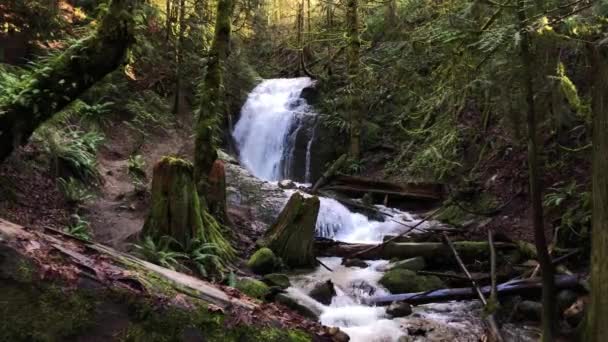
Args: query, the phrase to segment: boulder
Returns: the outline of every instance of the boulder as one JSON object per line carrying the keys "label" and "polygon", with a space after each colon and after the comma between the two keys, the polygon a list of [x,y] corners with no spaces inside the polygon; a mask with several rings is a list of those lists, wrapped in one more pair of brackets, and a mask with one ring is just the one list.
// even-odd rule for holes
{"label": "boulder", "polygon": [[336,293],[333,282],[330,279],[325,282],[317,284],[309,294],[310,297],[321,303],[325,305],[330,305],[333,297],[337,294]]}
{"label": "boulder", "polygon": [[528,300],[522,300],[517,306],[517,312],[523,320],[532,321],[540,321],[542,316],[542,304],[539,302]]}
{"label": "boulder", "polygon": [[409,315],[412,313],[412,309],[411,305],[406,302],[394,302],[386,308],[386,313],[389,315],[393,317],[404,317]]}
{"label": "boulder", "polygon": [[262,280],[264,282],[268,285],[271,286],[276,286],[282,288],[280,289],[285,289],[289,287],[291,285],[289,279],[285,274],[273,273],[272,274],[268,274],[263,277]]}
{"label": "boulder", "polygon": [[278,186],[283,189],[292,189],[296,188],[296,184],[291,180],[287,179],[285,179],[278,182]]}
{"label": "boulder", "polygon": [[319,319],[319,315],[309,308],[299,303],[294,299],[285,294],[279,294],[275,297],[274,301],[287,307],[297,312],[303,316],[310,319],[315,321]]}
{"label": "boulder", "polygon": [[236,283],[236,288],[247,295],[253,298],[261,299],[270,293],[270,288],[263,282],[253,278],[245,277],[243,278],[239,278]]}
{"label": "boulder", "polygon": [[558,312],[562,312],[568,308],[577,301],[578,297],[577,293],[571,290],[567,289],[558,292],[556,299],[557,303]]}
{"label": "boulder", "polygon": [[406,260],[399,261],[393,264],[391,264],[390,269],[402,269],[414,271],[418,271],[422,270],[426,268],[426,264],[424,258],[422,257],[413,257],[415,258],[404,259]]}
{"label": "boulder", "polygon": [[252,255],[247,263],[247,265],[254,273],[262,275],[272,273],[276,268],[279,263],[277,258],[270,248],[262,247]]}
{"label": "boulder", "polygon": [[445,285],[437,276],[421,276],[410,270],[402,269],[391,269],[383,275],[379,282],[383,286],[393,294],[402,293],[423,292],[446,287]]}
{"label": "boulder", "polygon": [[351,259],[344,258],[341,264],[346,267],[352,267],[367,268],[369,265],[364,261],[360,259],[355,258]]}

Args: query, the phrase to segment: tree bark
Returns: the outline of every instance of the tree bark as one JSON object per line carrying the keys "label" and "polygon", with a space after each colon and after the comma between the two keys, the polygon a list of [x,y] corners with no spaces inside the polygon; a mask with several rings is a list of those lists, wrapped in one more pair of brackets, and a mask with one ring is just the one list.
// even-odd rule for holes
{"label": "tree bark", "polygon": [[362,120],[362,111],[361,111],[358,91],[359,73],[360,44],[358,16],[358,0],[347,0],[346,7],[346,22],[348,42],[347,55],[347,65],[350,91],[349,98],[349,104],[348,109],[350,112],[350,150],[349,148],[350,157],[358,161],[360,157],[360,144]]}
{"label": "tree bark", "polygon": [[591,283],[591,298],[587,316],[586,341],[595,342],[604,341],[608,335],[608,202],[608,178],[606,174],[608,167],[608,43],[605,39],[591,47],[592,76],[593,86],[592,90],[593,134],[593,161],[592,180],[593,184],[592,193],[593,206],[592,219]]}
{"label": "tree bark", "polygon": [[537,158],[537,131],[535,107],[532,68],[532,55],[530,51],[530,42],[528,28],[526,23],[527,17],[525,11],[526,5],[524,0],[518,0],[518,14],[521,38],[521,61],[523,68],[523,79],[526,104],[526,112],[528,131],[528,157],[529,179],[530,197],[532,208],[532,218],[534,230],[534,238],[543,280],[543,289],[542,298],[543,310],[542,325],[543,329],[542,340],[546,342],[553,342],[556,329],[557,315],[555,296],[554,273],[554,268],[548,251],[544,228],[542,200],[542,192],[540,178],[540,168]]}
{"label": "tree bark", "polygon": [[93,35],[78,42],[56,57],[51,59],[29,75],[14,92],[14,96],[6,96],[7,100],[0,103],[0,162],[7,158],[15,148],[27,142],[32,134],[39,126],[74,100],[93,85],[118,67],[123,61],[127,49],[134,40],[133,33],[133,12],[139,0],[113,0],[106,15]]}
{"label": "tree bark", "polygon": [[181,89],[181,85],[183,70],[183,51],[182,51],[185,35],[186,30],[185,13],[186,11],[185,0],[180,0],[179,11],[179,20],[178,18],[179,29],[178,38],[175,47],[176,73],[175,94],[173,108],[173,114],[178,114],[180,109]]}
{"label": "tree bark", "polygon": [[314,252],[314,241],[315,227],[320,205],[319,199],[315,197],[306,198],[296,192],[291,197],[285,207],[280,214],[275,224],[269,229],[264,238],[262,244],[268,247],[290,267],[314,267],[316,263]]}
{"label": "tree bark", "polygon": [[214,38],[212,44],[206,74],[204,78],[199,109],[199,116],[196,129],[194,165],[194,173],[199,195],[205,195],[207,191],[209,174],[217,157],[217,144],[219,124],[226,111],[223,75],[226,60],[230,52],[231,18],[234,6],[234,0],[219,0],[217,6],[217,13]]}
{"label": "tree bark", "polygon": [[219,255],[228,260],[234,257],[235,252],[223,234],[220,225],[209,212],[204,200],[201,199],[197,193],[193,177],[193,166],[188,161],[172,157],[164,157],[154,168],[152,187],[151,209],[142,231],[142,236],[150,236],[156,239],[166,236],[171,236],[184,247],[188,246],[193,238],[214,244],[218,247]]}

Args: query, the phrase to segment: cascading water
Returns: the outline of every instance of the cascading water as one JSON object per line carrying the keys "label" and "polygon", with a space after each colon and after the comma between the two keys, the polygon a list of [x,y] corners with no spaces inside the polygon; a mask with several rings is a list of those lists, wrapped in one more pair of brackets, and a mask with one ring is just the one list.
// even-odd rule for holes
{"label": "cascading water", "polygon": [[[398,341],[401,336],[408,335],[408,327],[423,326],[434,332],[421,339],[410,336],[408,341],[426,341],[455,339],[461,341],[476,341],[482,333],[476,313],[480,311],[475,302],[427,305],[416,308],[416,313],[410,317],[392,319],[386,315],[384,308],[363,305],[363,299],[369,296],[387,294],[378,282],[388,261],[370,261],[367,268],[348,267],[341,265],[341,257],[322,258],[323,263],[331,268],[332,272],[320,267],[312,273],[291,276],[293,286],[288,289],[288,295],[318,314],[321,322],[326,325],[340,327],[349,335],[352,341]],[[316,115],[300,96],[303,89],[314,84],[309,78],[265,80],[253,90],[242,109],[240,118],[233,133],[238,148],[241,163],[257,177],[269,181],[277,181],[285,178],[294,159],[296,137],[302,129],[300,118],[304,115]],[[364,215],[352,212],[336,200],[328,198],[320,198],[321,203],[316,228],[318,236],[347,242],[380,243],[385,235],[397,234],[409,228],[403,223],[413,225],[418,222],[408,213],[381,207],[377,209],[389,213],[392,218],[384,222],[370,220]],[[314,285],[330,278],[335,285],[337,294],[329,305],[323,305],[307,295]],[[310,160],[313,153],[311,140],[305,146],[306,182],[310,176]],[[427,222],[418,228],[429,227]],[[286,190],[288,195],[297,190]],[[454,321],[455,314],[461,318]]]}
{"label": "cascading water", "polygon": [[298,122],[298,118],[303,115],[314,115],[305,100],[300,97],[302,90],[307,87],[313,85],[313,81],[307,77],[287,79],[272,79],[263,81],[251,92],[241,111],[241,116],[234,129],[233,136],[236,142],[241,162],[257,177],[265,180],[274,181],[284,178],[285,172],[284,162],[288,164],[293,155],[294,134],[289,135],[295,129],[297,134],[298,127],[294,127]]}

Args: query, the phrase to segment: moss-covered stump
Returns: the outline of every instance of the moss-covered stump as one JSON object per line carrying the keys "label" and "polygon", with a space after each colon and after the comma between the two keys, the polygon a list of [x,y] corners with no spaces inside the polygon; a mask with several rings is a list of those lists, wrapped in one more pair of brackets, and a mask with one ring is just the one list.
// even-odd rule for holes
{"label": "moss-covered stump", "polygon": [[383,286],[392,293],[402,293],[423,292],[437,289],[445,287],[444,283],[436,276],[421,276],[410,270],[402,269],[391,269],[383,275],[379,282]]}
{"label": "moss-covered stump", "polygon": [[64,341],[81,340],[160,341],[193,340],[218,341],[310,341],[315,333],[327,335],[329,331],[316,323],[302,318],[275,305],[252,300],[244,296],[234,296],[233,292],[226,292],[202,280],[155,265],[95,243],[86,243],[52,230],[38,231],[28,230],[0,219],[0,318],[0,341]]}
{"label": "moss-covered stump", "polygon": [[142,231],[143,235],[158,238],[165,236],[171,236],[185,247],[193,239],[203,237],[203,225],[200,201],[194,184],[192,164],[182,159],[171,157],[163,157],[155,166],[153,171],[151,209]]}
{"label": "moss-covered stump", "polygon": [[315,267],[316,261],[313,249],[314,243],[315,227],[320,205],[320,200],[316,197],[310,197],[306,198],[300,194],[296,192],[291,197],[282,211],[274,225],[269,229],[264,238],[263,244],[272,250],[287,266],[297,268]]}
{"label": "moss-covered stump", "polygon": [[267,284],[259,280],[253,278],[245,277],[243,278],[239,278],[236,283],[236,288],[247,295],[253,298],[262,299],[268,294],[270,293],[270,289]]}
{"label": "moss-covered stump", "polygon": [[184,247],[188,246],[193,239],[197,239],[214,244],[218,247],[218,254],[225,259],[231,259],[234,255],[234,250],[224,237],[220,225],[208,211],[204,200],[200,199],[197,192],[193,176],[193,167],[191,163],[179,158],[168,156],[163,158],[154,166],[151,196],[151,209],[142,231],[142,236],[150,236],[156,239],[166,236],[171,236]]}
{"label": "moss-covered stump", "polygon": [[254,253],[247,262],[247,266],[255,273],[261,275],[271,273],[277,269],[280,263],[274,253],[269,248],[263,247]]}

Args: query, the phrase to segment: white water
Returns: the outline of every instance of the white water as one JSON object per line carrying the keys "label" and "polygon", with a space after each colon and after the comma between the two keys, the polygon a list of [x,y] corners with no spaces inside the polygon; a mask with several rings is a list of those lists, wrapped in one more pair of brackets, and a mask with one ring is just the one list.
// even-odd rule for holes
{"label": "white water", "polygon": [[283,176],[282,163],[286,157],[286,153],[291,147],[287,142],[289,133],[296,122],[297,116],[309,112],[310,109],[306,101],[299,97],[302,90],[307,87],[312,85],[313,81],[307,77],[286,79],[272,79],[263,81],[250,93],[246,102],[241,110],[241,116],[234,129],[233,136],[237,144],[241,163],[257,177],[264,180],[280,180]]}
{"label": "white water", "polygon": [[[341,258],[334,257],[321,260],[334,271],[330,272],[321,267],[311,273],[291,277],[293,286],[287,290],[290,296],[319,314],[321,323],[339,327],[347,333],[353,342],[384,342],[397,341],[401,336],[408,335],[406,327],[413,325],[433,326],[436,331],[449,330],[437,337],[463,341],[476,340],[475,325],[469,321],[468,325],[457,322],[454,326],[449,312],[429,306],[421,306],[417,313],[407,318],[389,319],[383,307],[372,307],[361,304],[366,297],[387,294],[378,282],[388,261],[368,261],[368,268],[352,268],[341,266]],[[284,173],[284,164],[291,159],[294,148],[289,132],[297,129],[297,116],[311,111],[305,101],[299,98],[302,89],[313,84],[309,78],[266,80],[254,89],[242,109],[241,115],[233,134],[238,146],[241,163],[259,178],[270,181],[282,180]],[[362,214],[354,213],[334,199],[320,198],[321,204],[317,222],[317,235],[346,242],[377,243],[386,235],[398,234],[408,228],[404,225],[388,220],[384,222],[370,220]],[[327,307],[307,295],[314,285],[329,279],[335,284],[337,295]],[[392,219],[410,225],[416,224],[416,220],[407,213],[382,207],[378,208],[392,215]],[[451,305],[454,309],[462,306],[460,316],[471,316],[470,304]],[[308,142],[305,167],[309,168],[312,151]],[[307,182],[310,170],[306,170]],[[428,227],[427,222],[419,227]]]}

